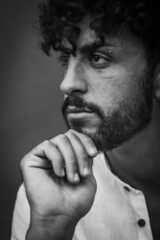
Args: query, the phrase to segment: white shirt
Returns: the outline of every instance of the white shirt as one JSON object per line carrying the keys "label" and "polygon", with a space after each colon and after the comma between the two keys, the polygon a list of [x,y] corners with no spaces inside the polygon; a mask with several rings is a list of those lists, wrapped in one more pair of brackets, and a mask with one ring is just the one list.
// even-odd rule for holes
{"label": "white shirt", "polygon": [[[94,160],[93,170],[97,183],[97,190],[94,203],[91,209],[87,215],[81,219],[77,225],[73,238],[73,240],[153,240],[148,212],[144,196],[142,192],[134,189],[127,184],[123,182],[117,177],[112,173],[106,160],[102,152]],[[22,185],[19,190],[17,196],[13,217],[12,231],[12,235],[11,240],[24,240],[27,230],[29,226],[30,218],[30,208],[26,196],[25,192],[24,185]]]}

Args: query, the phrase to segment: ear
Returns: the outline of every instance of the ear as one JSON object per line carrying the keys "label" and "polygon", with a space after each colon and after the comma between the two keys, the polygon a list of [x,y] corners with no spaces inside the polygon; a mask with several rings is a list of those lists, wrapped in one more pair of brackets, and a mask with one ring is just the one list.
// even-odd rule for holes
{"label": "ear", "polygon": [[155,68],[153,79],[153,97],[158,101],[160,101],[160,64],[159,62]]}

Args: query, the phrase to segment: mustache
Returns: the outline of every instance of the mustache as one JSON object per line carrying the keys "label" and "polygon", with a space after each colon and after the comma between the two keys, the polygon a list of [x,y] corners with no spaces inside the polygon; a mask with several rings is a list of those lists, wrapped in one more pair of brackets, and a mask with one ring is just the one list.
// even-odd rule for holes
{"label": "mustache", "polygon": [[90,102],[86,102],[82,97],[78,96],[68,96],[64,101],[62,107],[62,115],[65,116],[66,116],[66,111],[69,106],[73,106],[78,108],[85,109],[85,108],[88,109],[93,112],[98,113],[96,114],[100,116],[100,117],[104,119],[104,114],[100,107],[96,104],[94,104]]}

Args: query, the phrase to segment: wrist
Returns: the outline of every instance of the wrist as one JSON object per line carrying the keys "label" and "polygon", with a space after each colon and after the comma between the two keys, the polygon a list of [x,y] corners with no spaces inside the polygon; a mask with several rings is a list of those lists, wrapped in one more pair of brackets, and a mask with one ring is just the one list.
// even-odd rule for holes
{"label": "wrist", "polygon": [[44,216],[46,217],[31,215],[30,227],[27,233],[26,240],[71,240],[73,236],[77,221],[74,220],[65,216],[57,215],[59,216]]}

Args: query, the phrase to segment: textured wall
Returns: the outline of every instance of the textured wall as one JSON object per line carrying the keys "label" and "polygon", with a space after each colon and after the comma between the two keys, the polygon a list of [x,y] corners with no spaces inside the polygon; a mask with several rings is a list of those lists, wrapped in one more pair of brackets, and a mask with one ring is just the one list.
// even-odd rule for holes
{"label": "textured wall", "polygon": [[19,169],[19,163],[21,158],[34,146],[44,140],[64,131],[65,127],[62,120],[60,108],[63,97],[60,93],[59,89],[59,85],[62,75],[62,71],[55,59],[55,55],[49,58],[42,53],[39,48],[37,34],[33,26],[37,12],[35,7],[40,0],[1,0],[0,7],[0,162],[1,160],[0,174],[0,239],[5,240],[9,239],[12,214],[16,193],[21,181]]}

